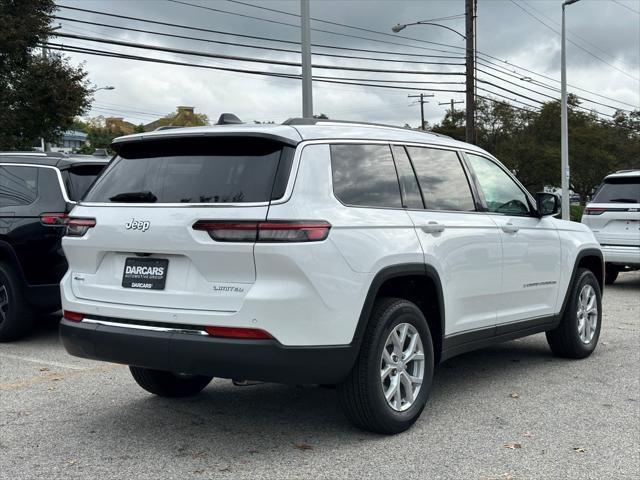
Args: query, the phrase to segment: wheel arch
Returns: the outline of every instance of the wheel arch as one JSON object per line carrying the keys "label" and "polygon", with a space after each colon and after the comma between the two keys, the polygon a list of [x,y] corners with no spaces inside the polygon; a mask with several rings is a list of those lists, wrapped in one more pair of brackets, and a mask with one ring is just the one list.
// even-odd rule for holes
{"label": "wheel arch", "polygon": [[9,243],[4,240],[0,239],[0,262],[6,263],[11,267],[12,267],[18,279],[21,283],[21,286],[27,286],[27,282],[21,265],[19,260],[13,248]]}
{"label": "wheel arch", "polygon": [[604,289],[604,281],[605,265],[603,253],[600,249],[594,248],[588,248],[579,251],[576,257],[570,280],[568,283],[561,309],[559,313],[559,319],[563,316],[568,302],[572,286],[575,280],[579,268],[585,268],[591,271],[595,275],[602,293]]}
{"label": "wheel arch", "polygon": [[435,362],[438,363],[441,357],[443,340],[445,328],[445,308],[441,282],[439,274],[433,266],[422,263],[409,263],[385,267],[376,274],[369,288],[358,322],[352,343],[359,350],[376,299],[382,296],[388,296],[404,298],[413,302],[421,309],[430,327],[434,345]]}

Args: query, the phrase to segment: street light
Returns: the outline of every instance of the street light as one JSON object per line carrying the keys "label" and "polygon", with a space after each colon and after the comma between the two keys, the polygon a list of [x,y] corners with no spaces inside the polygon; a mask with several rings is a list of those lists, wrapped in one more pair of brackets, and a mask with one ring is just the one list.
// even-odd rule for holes
{"label": "street light", "polygon": [[566,40],[565,17],[565,7],[580,0],[565,0],[562,4],[562,19],[561,42],[561,176],[562,198],[562,220],[570,220],[570,206],[569,192],[570,174],[568,144],[568,124],[567,101],[566,74]]}
{"label": "street light", "polygon": [[464,39],[466,39],[466,36],[455,30],[447,26],[435,23],[423,21],[413,22],[415,23],[402,24],[398,24],[392,27],[392,32],[397,33],[404,29],[408,26],[419,25],[427,25],[436,26],[447,29],[460,36]]}
{"label": "street light", "polygon": [[112,86],[107,86],[103,87],[95,88],[92,92],[94,93],[101,90],[113,90],[116,88]]}

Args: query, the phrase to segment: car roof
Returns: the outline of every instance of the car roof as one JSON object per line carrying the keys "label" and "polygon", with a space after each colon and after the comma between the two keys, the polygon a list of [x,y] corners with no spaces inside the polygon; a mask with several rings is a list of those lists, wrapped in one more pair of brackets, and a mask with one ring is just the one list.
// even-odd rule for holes
{"label": "car roof", "polygon": [[0,152],[0,163],[30,164],[57,167],[61,169],[65,169],[72,166],[87,165],[105,165],[109,162],[110,158],[75,154],[70,155],[54,152]]}
{"label": "car roof", "polygon": [[277,140],[294,146],[303,141],[312,140],[364,140],[415,143],[422,143],[483,152],[479,147],[452,139],[448,137],[429,132],[416,131],[411,129],[391,126],[363,123],[332,121],[328,120],[315,122],[311,119],[303,119],[307,122],[297,122],[290,120],[282,124],[234,124],[168,129],[119,137],[113,140],[113,148],[117,151],[121,144],[136,141],[185,137],[220,136],[253,136]]}
{"label": "car roof", "polygon": [[618,171],[612,174],[607,175],[604,180],[611,178],[615,178],[636,177],[640,177],[640,169],[636,170],[624,170]]}

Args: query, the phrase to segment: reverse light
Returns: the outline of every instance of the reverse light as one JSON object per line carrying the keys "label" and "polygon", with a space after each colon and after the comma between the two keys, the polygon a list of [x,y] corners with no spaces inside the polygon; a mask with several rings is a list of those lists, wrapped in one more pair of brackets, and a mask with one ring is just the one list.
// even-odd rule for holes
{"label": "reverse light", "polygon": [[70,311],[65,311],[67,310],[63,311],[63,318],[70,321],[75,322],[81,322],[84,318],[84,314],[76,312]]}
{"label": "reverse light", "polygon": [[268,243],[291,242],[306,242],[321,241],[327,238],[331,225],[324,221],[267,221],[263,222],[243,221],[218,221],[200,220],[193,225],[194,230],[207,231],[213,240],[224,242],[259,242]]}
{"label": "reverse light", "polygon": [[268,332],[260,329],[232,327],[226,327],[206,326],[205,331],[210,335],[216,337],[242,339],[274,339]]}
{"label": "reverse light", "polygon": [[97,221],[93,218],[89,218],[69,217],[66,222],[67,228],[66,236],[83,237],[89,229],[95,227]]}
{"label": "reverse light", "polygon": [[44,213],[40,215],[40,220],[43,225],[48,226],[65,226],[67,222],[68,217],[66,213]]}

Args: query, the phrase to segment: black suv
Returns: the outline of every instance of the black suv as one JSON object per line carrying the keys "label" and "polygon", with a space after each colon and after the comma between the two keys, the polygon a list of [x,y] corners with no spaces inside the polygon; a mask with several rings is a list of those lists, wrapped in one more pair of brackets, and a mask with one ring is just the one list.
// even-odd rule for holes
{"label": "black suv", "polygon": [[63,154],[30,152],[26,153],[0,153],[0,341],[14,340],[29,331],[38,312],[51,312],[60,308],[59,283],[67,269],[67,263],[60,245],[60,241],[65,232],[66,216],[109,161],[104,157],[82,156],[67,156]]}

